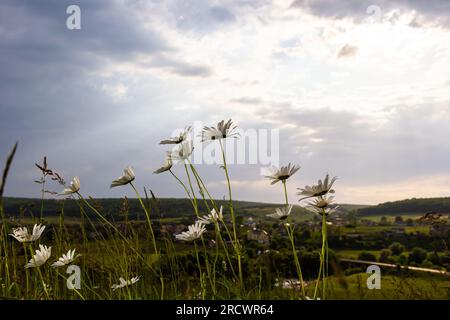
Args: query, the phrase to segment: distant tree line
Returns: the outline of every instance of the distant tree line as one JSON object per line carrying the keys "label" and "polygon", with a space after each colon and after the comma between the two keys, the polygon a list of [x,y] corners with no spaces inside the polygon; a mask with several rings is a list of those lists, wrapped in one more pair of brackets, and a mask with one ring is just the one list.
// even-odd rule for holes
{"label": "distant tree line", "polygon": [[[188,199],[170,198],[154,198],[149,194],[148,198],[143,197],[145,205],[151,209],[153,216],[157,218],[162,217],[168,218],[192,215],[193,211],[191,203]],[[126,200],[123,198],[103,198],[88,200],[105,215],[116,217],[127,214],[129,219],[134,219],[140,216],[143,218],[144,213],[140,204],[136,198],[129,198]],[[4,200],[4,207],[6,215],[10,217],[21,217],[39,216],[41,205],[41,199],[5,197]],[[80,203],[72,199],[44,199],[44,216],[59,216],[63,211],[65,217],[80,217]],[[235,209],[251,213],[252,209],[276,207],[278,205],[254,202],[240,201],[233,201]],[[208,211],[203,201],[199,200],[198,204],[200,211],[206,214]],[[225,211],[228,207],[228,201],[220,200],[216,200],[216,204],[219,206],[223,205]],[[90,211],[87,207],[83,209]]]}
{"label": "distant tree line", "polygon": [[358,215],[383,215],[406,214],[422,214],[433,211],[441,213],[450,213],[450,197],[443,198],[415,198],[404,200],[384,203],[374,206],[367,207],[358,209],[357,211]]}

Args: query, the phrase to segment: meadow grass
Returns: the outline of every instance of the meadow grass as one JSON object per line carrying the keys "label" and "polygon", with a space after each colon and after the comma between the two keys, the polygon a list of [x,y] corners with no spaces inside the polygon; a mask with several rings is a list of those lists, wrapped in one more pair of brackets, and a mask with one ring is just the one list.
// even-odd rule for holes
{"label": "meadow grass", "polygon": [[[17,144],[8,157],[0,188],[0,212],[2,220],[0,238],[0,297],[7,299],[202,299],[315,299],[372,298],[371,294],[363,294],[363,274],[337,278],[329,275],[329,261],[327,219],[334,211],[333,198],[328,195],[335,180],[327,176],[315,185],[300,189],[299,195],[308,200],[309,214],[301,215],[304,210],[290,205],[287,193],[286,182],[300,167],[290,165],[274,169],[268,177],[275,185],[283,187],[277,190],[285,201],[283,206],[272,211],[254,209],[255,216],[261,216],[285,229],[287,237],[286,249],[291,255],[290,268],[299,285],[296,289],[284,289],[279,285],[288,275],[271,264],[270,258],[261,257],[250,259],[244,246],[244,234],[240,232],[232,190],[232,175],[227,166],[222,140],[234,136],[232,122],[219,122],[217,127],[205,127],[202,140],[219,140],[223,161],[219,167],[226,180],[226,202],[221,206],[212,196],[198,169],[188,160],[193,148],[191,141],[185,141],[189,128],[181,137],[177,148],[169,154],[164,165],[156,173],[167,173],[186,194],[192,206],[190,216],[192,223],[188,229],[171,232],[156,232],[155,226],[181,222],[178,218],[162,218],[158,201],[151,191],[137,189],[134,184],[135,174],[131,167],[126,168],[123,175],[111,183],[111,187],[131,187],[138,200],[143,219],[140,224],[129,219],[130,213],[127,198],[124,199],[120,214],[123,219],[116,221],[106,214],[93,198],[83,195],[80,180],[75,176],[68,185],[61,175],[50,169],[46,157],[41,165],[36,165],[43,174],[39,182],[42,195],[38,214],[11,220],[3,211],[3,190]],[[319,258],[316,274],[304,277],[298,239],[293,236],[297,223],[306,221],[318,214],[321,221],[320,246],[314,249]],[[55,182],[63,191],[59,194],[75,201],[79,209],[79,217],[65,217],[63,200],[59,202],[60,206],[58,217],[46,217],[44,203],[48,185]],[[429,290],[431,283],[427,282],[423,292],[416,291],[408,279],[397,285],[395,276],[385,279],[389,293],[386,297],[402,298],[408,296],[430,298],[446,296],[439,280],[434,295]],[[171,169],[174,161],[181,163],[182,172],[179,176]],[[383,298],[382,293],[373,293],[373,298]],[[344,232],[355,231],[344,227]]]}

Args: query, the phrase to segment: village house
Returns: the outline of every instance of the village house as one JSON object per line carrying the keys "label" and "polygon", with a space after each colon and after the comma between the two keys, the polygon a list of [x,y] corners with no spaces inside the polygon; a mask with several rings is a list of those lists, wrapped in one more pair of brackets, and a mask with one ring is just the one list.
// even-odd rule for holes
{"label": "village house", "polygon": [[259,229],[254,228],[252,229],[247,231],[247,240],[251,240],[258,241],[258,243],[265,244],[269,244],[269,236],[267,232],[263,230],[259,230]]}

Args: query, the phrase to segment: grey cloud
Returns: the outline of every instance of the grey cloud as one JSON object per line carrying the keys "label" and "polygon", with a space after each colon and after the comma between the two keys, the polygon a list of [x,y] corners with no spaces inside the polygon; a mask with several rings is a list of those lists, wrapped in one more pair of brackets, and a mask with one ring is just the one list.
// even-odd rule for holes
{"label": "grey cloud", "polygon": [[370,0],[345,0],[341,1],[323,0],[294,0],[289,7],[292,9],[301,9],[318,16],[336,19],[350,18],[358,22],[368,17],[367,8],[374,5],[380,7],[382,15],[387,12],[394,9],[405,10],[416,10],[421,21],[439,25],[450,29],[450,2],[446,0],[431,0],[427,1],[417,0],[380,0],[376,1]]}
{"label": "grey cloud", "polygon": [[[282,108],[286,107],[288,108],[292,107],[292,102],[287,100],[281,101],[283,100],[260,99],[262,98],[254,97],[249,97],[243,96],[245,97],[233,98],[235,99],[230,99],[230,102],[249,105],[266,105],[272,106],[276,108]],[[267,110],[268,113],[271,110]]]}
{"label": "grey cloud", "polygon": [[243,104],[257,105],[261,103],[263,101],[259,98],[255,97],[242,97],[238,98],[232,99],[229,101],[231,102]]}
{"label": "grey cloud", "polygon": [[[2,98],[0,123],[5,127],[14,122],[16,126],[14,131],[23,130],[33,125],[32,121],[42,123],[43,127],[55,128],[63,126],[61,119],[85,114],[84,124],[94,121],[101,115],[105,118],[114,116],[114,110],[110,109],[106,116],[104,109],[110,102],[107,97],[103,97],[88,81],[92,73],[110,63],[117,61],[132,61],[136,54],[154,55],[158,52],[169,52],[174,49],[156,32],[141,27],[130,14],[124,15],[120,13],[119,1],[2,1],[0,5],[0,53],[0,67],[2,71],[0,79],[0,93]],[[81,6],[82,30],[68,30],[65,25],[67,16],[65,7],[74,3]]]}
{"label": "grey cloud", "polygon": [[[137,183],[151,188],[160,196],[183,196],[183,190],[167,176],[150,174],[163,160],[165,149],[157,149],[159,140],[171,134],[173,129],[216,115],[231,115],[229,105],[208,105],[216,102],[203,101],[200,109],[183,112],[175,110],[175,106],[187,103],[185,93],[190,87],[177,87],[170,81],[150,81],[133,87],[133,76],[118,79],[91,75],[111,63],[121,62],[138,63],[134,56],[143,55],[151,62],[141,67],[159,69],[181,76],[207,77],[214,73],[210,66],[182,60],[181,48],[175,48],[159,33],[145,27],[135,19],[133,13],[140,1],[7,1],[0,2],[0,132],[0,155],[7,152],[15,140],[21,141],[6,190],[8,195],[39,196],[39,190],[31,183],[37,174],[33,164],[47,154],[51,165],[68,179],[77,174],[82,179],[83,193],[95,196],[112,196],[133,195],[127,188],[108,190],[108,183],[118,176],[125,165],[133,165],[138,173]],[[398,105],[385,110],[381,126],[374,117],[326,108],[314,110],[300,109],[295,101],[267,101],[259,97],[241,96],[231,102],[246,104],[259,114],[240,120],[239,128],[280,128],[281,163],[296,162],[303,167],[292,183],[306,184],[313,182],[328,171],[346,181],[366,183],[391,181],[421,174],[448,173],[450,153],[448,142],[449,104],[431,104],[416,106]],[[203,0],[201,8],[192,7],[177,13],[186,15],[185,22],[178,25],[188,32],[208,32],[237,20],[233,6],[227,9],[231,15],[218,8],[215,17],[211,10],[212,4]],[[65,5],[82,4],[82,31],[70,31],[65,28]],[[103,83],[115,85],[115,81],[129,86],[129,96],[125,102],[115,101],[101,90]],[[283,201],[268,187],[264,194],[246,187],[237,191],[237,199]],[[260,166],[233,166],[229,169],[232,179],[258,180]],[[219,181],[224,179],[222,170],[216,166],[204,166],[199,168],[205,181]],[[342,18],[348,14],[365,16],[366,7],[354,2],[340,10]],[[239,81],[225,78],[222,82],[241,87],[260,83],[251,79]],[[318,0],[314,10],[334,17],[333,9],[321,8]],[[213,187],[215,197],[225,196],[226,188]],[[438,11],[423,7],[421,13]],[[250,104],[259,105],[253,109]]]}
{"label": "grey cloud", "polygon": [[294,0],[290,6],[292,8],[300,8],[312,13],[316,15],[328,17],[339,18],[343,18],[356,15],[360,17],[366,14],[366,9],[369,5],[373,4],[373,1],[367,0],[346,0],[342,1],[316,0]]}
{"label": "grey cloud", "polygon": [[233,13],[227,7],[212,4],[210,0],[197,0],[195,1],[173,1],[171,4],[169,9],[171,13],[176,19],[176,24],[179,29],[186,30],[191,30],[202,34],[211,32],[224,25],[234,22],[236,19]]}
{"label": "grey cloud", "polygon": [[[124,132],[124,120],[142,113],[142,102],[131,98],[125,103],[115,101],[103,88],[108,85],[120,84],[129,79],[113,79],[108,75],[97,76],[97,72],[112,63],[121,62],[133,62],[136,55],[154,56],[159,53],[171,54],[177,51],[159,33],[144,26],[135,19],[133,8],[128,7],[136,2],[108,1],[6,1],[0,2],[0,98],[0,151],[9,150],[12,141],[20,140],[20,145],[9,186],[11,195],[34,195],[32,180],[35,176],[33,164],[45,155],[49,156],[50,161],[65,168],[62,173],[70,175],[91,173],[94,167],[102,167],[105,176],[115,177],[121,170],[98,165],[106,161],[105,156],[114,157],[119,165],[127,163],[122,158],[136,150],[129,133]],[[66,7],[70,4],[78,4],[81,8],[82,29],[70,31],[66,27]],[[160,127],[157,122],[143,132],[135,125],[132,131],[140,135],[134,141],[148,140],[148,135]],[[147,92],[154,90],[155,99],[159,99],[159,105],[147,100],[155,115],[158,109],[165,107],[159,92],[150,85],[146,85]],[[100,187],[102,181],[92,181],[92,187]],[[121,148],[110,141],[121,142]],[[135,91],[136,97],[143,94]]]}
{"label": "grey cloud", "polygon": [[355,56],[358,50],[359,49],[355,46],[348,44],[346,44],[338,51],[337,56],[339,58],[346,58]]}
{"label": "grey cloud", "polygon": [[237,87],[248,86],[252,86],[260,84],[262,82],[259,80],[251,80],[237,81],[233,79],[227,78],[223,78],[219,81],[221,81],[224,83],[230,84]]}
{"label": "grey cloud", "polygon": [[[151,57],[154,61],[153,68],[164,68],[172,73],[184,76],[208,77],[213,71],[207,66],[192,64],[170,57],[178,51],[166,41],[160,34],[138,22],[135,13],[137,2],[108,1],[76,1],[60,0],[38,1],[17,1],[7,0],[0,3],[0,70],[0,94],[2,98],[0,123],[2,127],[12,129],[3,135],[21,137],[37,126],[42,126],[41,133],[55,131],[59,128],[77,129],[74,123],[66,123],[66,119],[80,119],[84,126],[100,121],[104,122],[119,115],[120,109],[111,106],[112,100],[101,91],[102,81],[111,81],[111,79],[97,79],[93,82],[92,74],[110,64],[116,62],[135,63],[135,55]],[[68,30],[65,25],[67,16],[66,9],[69,4],[78,4],[81,8],[82,30]]]}
{"label": "grey cloud", "polygon": [[352,183],[368,184],[393,182],[421,175],[446,174],[450,169],[450,165],[447,159],[450,157],[450,148],[446,142],[446,138],[450,133],[450,129],[445,124],[450,121],[450,102],[437,104],[411,105],[401,105],[393,106],[381,116],[384,122],[380,124],[376,116],[369,116],[347,111],[336,111],[329,108],[305,109],[283,107],[279,108],[272,107],[258,110],[259,120],[269,119],[278,121],[278,125],[289,124],[293,125],[294,129],[282,129],[280,135],[280,149],[282,153],[282,160],[286,162],[296,159],[306,169],[303,173],[308,180],[328,171]]}
{"label": "grey cloud", "polygon": [[11,36],[2,41],[2,49],[10,53],[19,53],[19,58],[42,62],[64,61],[66,63],[74,59],[74,63],[79,63],[80,59],[87,60],[86,54],[92,57],[103,57],[121,59],[131,59],[135,53],[150,54],[157,52],[172,50],[169,44],[155,31],[141,26],[128,11],[122,12],[127,7],[119,7],[115,1],[100,1],[97,5],[93,5],[91,1],[80,1],[74,2],[81,7],[81,16],[82,26],[81,30],[68,30],[65,24],[67,16],[65,9],[74,1],[40,1],[10,2],[1,3],[3,15],[1,20],[2,29],[11,30]]}
{"label": "grey cloud", "polygon": [[211,76],[213,73],[213,69],[209,66],[196,63],[191,63],[175,58],[162,54],[158,54],[153,57],[151,61],[146,63],[140,64],[145,67],[152,68],[161,69],[173,74],[185,77],[196,77],[205,78]]}
{"label": "grey cloud", "polygon": [[171,61],[173,62],[167,65],[167,66],[170,72],[182,76],[203,77],[208,77],[212,75],[212,70],[210,67],[201,65],[196,65],[178,61]]}
{"label": "grey cloud", "polygon": [[280,47],[285,48],[291,48],[300,46],[302,42],[300,36],[297,35],[297,36],[292,37],[286,40],[280,42]]}
{"label": "grey cloud", "polygon": [[223,7],[218,6],[214,6],[210,8],[210,15],[219,21],[226,22],[230,22],[235,20],[235,16],[227,9]]}

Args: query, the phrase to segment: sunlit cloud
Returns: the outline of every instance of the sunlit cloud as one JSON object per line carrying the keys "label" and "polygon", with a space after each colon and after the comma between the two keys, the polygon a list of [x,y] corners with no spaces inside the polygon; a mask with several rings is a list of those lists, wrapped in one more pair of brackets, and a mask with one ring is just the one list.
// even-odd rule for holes
{"label": "sunlit cloud", "polygon": [[450,193],[450,175],[439,175],[437,176],[420,176],[396,182],[373,185],[374,184],[349,185],[342,182],[339,187],[340,195],[336,197],[341,203],[345,203],[349,202],[353,203],[374,204],[389,201],[395,201],[400,199],[415,198],[440,197],[447,197]]}

